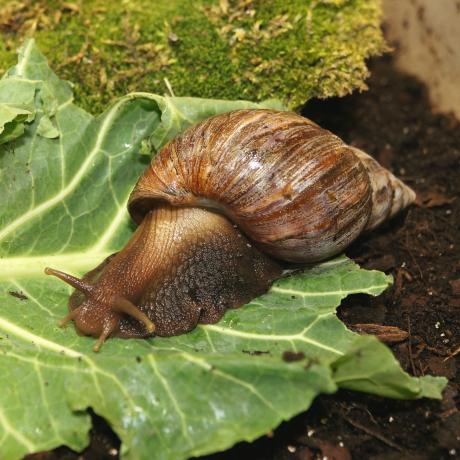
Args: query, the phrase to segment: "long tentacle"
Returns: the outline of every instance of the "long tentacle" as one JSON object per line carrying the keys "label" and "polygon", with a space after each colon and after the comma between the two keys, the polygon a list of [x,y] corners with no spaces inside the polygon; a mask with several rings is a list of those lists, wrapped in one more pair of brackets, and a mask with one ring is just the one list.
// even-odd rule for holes
{"label": "long tentacle", "polygon": [[76,289],[88,295],[92,292],[93,286],[82,280],[64,272],[49,267],[45,267],[45,272],[47,275],[51,275],[56,277],[62,280]]}

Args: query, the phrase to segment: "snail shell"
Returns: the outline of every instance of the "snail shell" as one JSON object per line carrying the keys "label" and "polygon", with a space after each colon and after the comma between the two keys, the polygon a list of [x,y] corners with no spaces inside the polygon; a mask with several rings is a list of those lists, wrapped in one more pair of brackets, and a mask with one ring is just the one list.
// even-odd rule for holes
{"label": "snail shell", "polygon": [[276,258],[297,262],[314,262],[328,258],[342,251],[363,231],[372,229],[414,201],[415,193],[392,174],[364,152],[347,145],[336,136],[307,119],[291,112],[267,110],[240,110],[212,117],[190,128],[166,145],[140,178],[130,197],[128,208],[134,220],[139,223],[147,212],[163,201],[175,206],[191,206],[215,209],[226,215],[266,252]]}

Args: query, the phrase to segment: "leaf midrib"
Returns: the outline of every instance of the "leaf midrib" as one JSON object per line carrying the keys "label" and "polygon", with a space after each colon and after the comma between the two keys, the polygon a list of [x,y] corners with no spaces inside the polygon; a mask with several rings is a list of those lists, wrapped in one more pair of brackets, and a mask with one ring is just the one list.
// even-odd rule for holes
{"label": "leaf midrib", "polygon": [[52,255],[25,256],[0,258],[0,280],[8,280],[20,278],[30,278],[45,277],[44,270],[47,266],[61,269],[65,269],[71,272],[80,273],[85,272],[93,268],[114,252],[101,250],[97,251],[80,252]]}
{"label": "leaf midrib", "polygon": [[64,353],[71,357],[77,358],[82,356],[82,354],[72,349],[65,346],[49,340],[37,335],[30,332],[24,328],[18,326],[10,322],[5,319],[0,317],[0,328],[4,331],[13,335],[27,342],[32,343],[38,347],[59,353]]}
{"label": "leaf midrib", "polygon": [[126,100],[121,99],[118,103],[115,104],[107,114],[101,126],[93,147],[86,157],[81,166],[72,179],[65,187],[60,189],[58,193],[44,201],[42,203],[26,212],[6,226],[0,233],[0,241],[1,241],[20,226],[33,219],[51,208],[56,204],[61,202],[75,190],[87,171],[92,166],[94,158],[100,150],[103,142],[111,126],[114,117],[118,109]]}

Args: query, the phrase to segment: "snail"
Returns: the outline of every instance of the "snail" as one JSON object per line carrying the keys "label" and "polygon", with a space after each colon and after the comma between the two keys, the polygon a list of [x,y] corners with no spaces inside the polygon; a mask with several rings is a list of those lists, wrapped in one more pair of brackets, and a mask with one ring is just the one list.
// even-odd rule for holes
{"label": "snail", "polygon": [[190,331],[199,323],[216,323],[228,308],[236,308],[265,292],[282,273],[282,261],[306,264],[325,260],[341,252],[363,232],[374,228],[414,201],[415,193],[363,151],[346,144],[336,136],[309,120],[292,112],[257,109],[230,112],[212,117],[190,128],[168,143],[152,161],[138,181],[129,198],[128,211],[138,227],[126,246],[80,279],[48,267],[44,271],[61,279],[76,289],[69,299],[69,314],[60,322],[61,326],[73,320],[79,333],[96,337],[95,352],[109,336],[125,337],[172,336]]}

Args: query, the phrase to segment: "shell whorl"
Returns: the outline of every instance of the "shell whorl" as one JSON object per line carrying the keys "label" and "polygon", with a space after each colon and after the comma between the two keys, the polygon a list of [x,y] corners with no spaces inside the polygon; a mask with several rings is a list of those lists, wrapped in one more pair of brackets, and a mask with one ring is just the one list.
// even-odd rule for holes
{"label": "shell whorl", "polygon": [[371,183],[372,191],[372,209],[370,217],[365,228],[367,230],[371,230],[375,228],[385,221],[389,219],[415,201],[416,197],[415,192],[370,156],[357,148],[353,148],[353,152],[360,158],[368,172]]}
{"label": "shell whorl", "polygon": [[[138,222],[159,201],[165,201],[175,206],[197,206],[215,209],[225,214],[268,253],[277,258],[298,262],[313,262],[330,257],[342,251],[366,228],[372,228],[384,218],[393,214],[408,203],[412,197],[403,184],[364,153],[343,143],[338,137],[309,120],[294,113],[269,110],[240,110],[212,117],[188,129],[165,146],[140,178],[130,197],[128,208],[134,220]],[[376,199],[378,212],[373,211]],[[380,201],[386,196],[385,207]]]}

